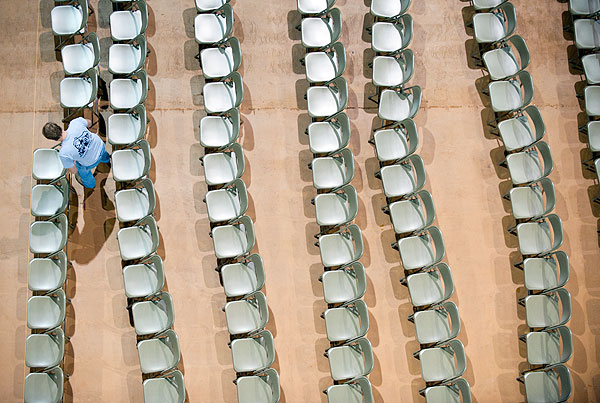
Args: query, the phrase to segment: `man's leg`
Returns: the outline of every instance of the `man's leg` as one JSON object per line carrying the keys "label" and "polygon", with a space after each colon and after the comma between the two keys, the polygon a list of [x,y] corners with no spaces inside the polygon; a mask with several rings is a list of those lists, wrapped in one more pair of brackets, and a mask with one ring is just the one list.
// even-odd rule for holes
{"label": "man's leg", "polygon": [[110,160],[111,156],[104,148],[103,150],[100,157],[99,162],[104,163],[110,163]]}
{"label": "man's leg", "polygon": [[89,188],[91,189],[95,188],[96,184],[95,178],[94,177],[91,171],[90,167],[86,167],[79,165],[81,164],[76,163],[77,169],[78,169],[78,173],[81,179],[82,183],[85,188]]}

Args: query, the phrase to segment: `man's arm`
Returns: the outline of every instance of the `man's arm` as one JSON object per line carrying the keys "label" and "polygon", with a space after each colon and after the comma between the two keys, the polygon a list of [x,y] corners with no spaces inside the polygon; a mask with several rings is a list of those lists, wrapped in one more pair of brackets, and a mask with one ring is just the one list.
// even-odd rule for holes
{"label": "man's arm", "polygon": [[71,174],[76,174],[78,171],[76,166],[75,165],[69,168],[67,168],[69,172],[73,173]]}
{"label": "man's arm", "polygon": [[90,127],[92,124],[91,120],[87,119],[85,119],[86,123],[86,127]]}

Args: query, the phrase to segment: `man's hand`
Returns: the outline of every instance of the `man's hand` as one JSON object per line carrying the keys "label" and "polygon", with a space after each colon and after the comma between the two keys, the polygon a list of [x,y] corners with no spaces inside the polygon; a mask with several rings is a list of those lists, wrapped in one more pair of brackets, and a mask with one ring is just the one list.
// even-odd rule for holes
{"label": "man's hand", "polygon": [[68,168],[68,171],[72,173],[72,174],[76,174],[77,172],[77,167],[75,166]]}
{"label": "man's hand", "polygon": [[92,124],[91,120],[87,119],[85,119],[87,127],[90,127]]}

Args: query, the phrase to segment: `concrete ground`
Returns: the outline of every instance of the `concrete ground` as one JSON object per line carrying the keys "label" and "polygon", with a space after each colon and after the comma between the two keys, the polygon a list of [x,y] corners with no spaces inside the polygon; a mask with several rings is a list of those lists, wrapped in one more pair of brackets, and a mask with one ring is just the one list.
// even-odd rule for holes
{"label": "concrete ground", "polygon": [[[524,294],[522,273],[511,266],[518,259],[516,238],[505,231],[513,224],[509,205],[500,198],[509,187],[508,171],[498,166],[501,144],[487,135],[483,124],[489,113],[488,100],[478,92],[485,78],[468,60],[473,38],[463,22],[471,14],[466,1],[429,0],[413,2],[415,73],[411,83],[423,87],[423,105],[415,119],[421,139],[419,151],[428,172],[427,188],[434,195],[438,225],[443,232],[447,251],[446,260],[452,268],[456,289],[453,299],[459,306],[463,326],[459,338],[465,343],[468,360],[467,378],[476,402],[524,402],[523,388],[514,380],[526,364],[525,348],[516,337],[525,330],[524,311],[515,300]],[[327,359],[321,355],[328,345],[320,313],[326,308],[318,278],[323,269],[312,236],[316,231],[308,143],[303,132],[309,121],[303,97],[307,84],[303,73],[295,0],[262,3],[234,0],[235,34],[242,43],[245,98],[241,108],[244,124],[241,139],[248,165],[244,176],[250,195],[249,215],[255,220],[257,247],[266,264],[266,292],[270,309],[269,327],[275,338],[283,402],[326,402],[321,390],[331,384]],[[151,83],[147,106],[151,121],[148,134],[154,160],[150,176],[156,185],[158,204],[155,214],[161,233],[160,255],[164,258],[168,290],[175,304],[175,326],[183,352],[180,368],[184,373],[189,402],[235,402],[236,393],[224,313],[220,309],[226,300],[218,280],[203,197],[205,192],[198,127],[202,113],[202,75],[194,54],[198,51],[193,38],[194,0],[148,1],[151,21],[146,35],[152,51],[147,67]],[[0,1],[0,48],[5,56],[0,59],[0,104],[1,188],[5,198],[1,205],[0,254],[4,275],[0,291],[3,300],[0,355],[4,358],[3,401],[23,401],[26,324],[28,245],[32,150],[53,145],[40,135],[44,122],[62,118],[58,86],[63,74],[61,63],[56,59],[50,23],[51,0],[21,2]],[[573,402],[600,401],[600,289],[598,229],[599,208],[590,201],[599,191],[592,174],[583,171],[581,161],[587,158],[586,138],[578,135],[577,127],[582,111],[575,94],[582,77],[569,71],[567,52],[573,41],[562,33],[562,20],[568,4],[552,0],[543,3],[514,0],[518,16],[517,33],[525,37],[533,59],[529,68],[535,82],[535,102],[544,118],[555,165],[552,177],[558,198],[555,212],[562,218],[565,231],[564,251],[570,256],[573,316],[569,324],[574,336],[574,357],[569,361],[574,389]],[[375,367],[370,377],[377,403],[423,401],[417,394],[423,384],[418,361],[411,354],[418,349],[413,325],[406,320],[411,311],[407,290],[398,281],[402,274],[398,254],[388,246],[394,239],[390,220],[380,210],[385,201],[380,182],[372,176],[378,168],[373,147],[366,143],[376,122],[376,108],[367,98],[373,91],[367,64],[373,56],[364,26],[370,23],[368,1],[337,0],[343,16],[342,42],[346,45],[350,94],[347,112],[353,125],[350,147],[354,153],[357,173],[352,183],[358,189],[360,210],[355,222],[363,229],[368,285],[365,298],[370,312],[371,327],[368,336],[374,347]],[[128,322],[117,243],[112,174],[97,174],[102,186],[86,198],[79,184],[71,208],[71,221],[76,226],[69,240],[69,257],[73,264],[66,289],[73,302],[68,309],[66,329],[71,338],[66,355],[66,371],[72,374],[66,388],[66,402],[137,402],[143,399],[134,332]],[[92,0],[96,13],[90,17],[89,30],[98,32],[102,45],[101,76],[110,80],[107,65],[109,0]]]}

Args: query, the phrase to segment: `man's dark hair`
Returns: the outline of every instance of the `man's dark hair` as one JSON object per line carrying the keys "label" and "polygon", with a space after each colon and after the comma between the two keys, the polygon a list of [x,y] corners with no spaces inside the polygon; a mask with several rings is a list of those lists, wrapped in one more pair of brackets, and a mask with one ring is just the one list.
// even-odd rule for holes
{"label": "man's dark hair", "polygon": [[44,125],[44,126],[42,131],[44,136],[48,139],[53,140],[58,140],[61,138],[63,130],[62,129],[59,125],[53,122],[49,122]]}

